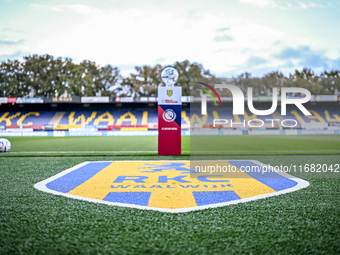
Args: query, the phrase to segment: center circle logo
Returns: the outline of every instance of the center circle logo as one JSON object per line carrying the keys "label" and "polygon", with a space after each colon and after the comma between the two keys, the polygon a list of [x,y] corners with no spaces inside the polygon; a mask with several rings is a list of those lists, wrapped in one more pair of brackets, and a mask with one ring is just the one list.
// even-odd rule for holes
{"label": "center circle logo", "polygon": [[172,109],[169,109],[165,110],[162,116],[165,121],[167,122],[171,122],[175,120],[176,118],[176,114]]}

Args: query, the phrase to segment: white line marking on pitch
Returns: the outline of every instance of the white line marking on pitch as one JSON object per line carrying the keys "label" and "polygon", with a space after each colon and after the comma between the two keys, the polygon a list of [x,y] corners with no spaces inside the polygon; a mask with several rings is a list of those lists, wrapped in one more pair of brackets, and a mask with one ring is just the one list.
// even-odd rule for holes
{"label": "white line marking on pitch", "polygon": [[[32,154],[39,154],[56,153],[60,153],[64,154],[71,153],[109,153],[113,154],[118,153],[157,153],[157,151],[30,151],[22,151],[20,152],[7,152],[10,154],[23,154],[27,153]],[[266,151],[259,151],[262,152],[340,152],[340,150],[268,150]],[[252,152],[250,153],[260,152],[258,151],[181,151],[183,152],[190,153],[188,152],[195,153],[228,153],[233,152],[242,153]]]}

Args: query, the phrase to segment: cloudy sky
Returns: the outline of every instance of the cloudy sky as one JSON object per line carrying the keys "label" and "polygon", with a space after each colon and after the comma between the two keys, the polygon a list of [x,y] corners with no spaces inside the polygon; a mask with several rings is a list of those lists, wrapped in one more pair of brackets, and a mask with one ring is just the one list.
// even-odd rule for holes
{"label": "cloudy sky", "polygon": [[293,73],[295,69],[310,68],[319,73],[325,70],[340,69],[340,1],[312,0],[200,0],[189,1],[139,0],[112,1],[68,0],[49,1],[43,0],[0,0],[0,61],[19,59],[30,54],[49,54],[55,57],[70,57],[77,63],[85,59],[93,60],[101,66],[108,64],[119,67],[123,76],[133,72],[135,65],[172,64],[176,61],[187,60],[200,63],[217,76],[226,77],[236,76],[246,71],[250,72],[254,76],[261,76],[271,71],[280,70],[286,74]]}

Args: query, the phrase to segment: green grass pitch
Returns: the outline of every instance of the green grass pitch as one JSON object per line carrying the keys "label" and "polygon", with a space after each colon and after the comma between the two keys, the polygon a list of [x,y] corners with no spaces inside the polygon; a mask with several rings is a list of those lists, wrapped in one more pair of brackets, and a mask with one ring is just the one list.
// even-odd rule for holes
{"label": "green grass pitch", "polygon": [[[12,142],[12,148],[10,153],[0,154],[0,156],[35,156],[108,156],[112,155],[141,156],[157,156],[157,137],[13,137],[8,139]],[[227,143],[225,155],[300,155],[320,154],[327,155],[331,154],[336,155],[340,155],[340,136],[332,135],[315,136],[311,135],[306,135],[302,136],[232,136],[216,137],[221,144]],[[204,138],[200,139],[195,138],[195,148],[202,148],[203,153],[215,150],[215,137],[206,136],[208,139]],[[190,137],[184,136],[182,139],[182,156],[190,156]]]}
{"label": "green grass pitch", "polygon": [[[310,178],[300,177],[310,182],[310,186],[299,191],[255,201],[218,208],[175,214],[118,207],[77,200],[45,193],[35,189],[34,184],[84,161],[143,160],[189,160],[190,144],[189,137],[183,137],[182,143],[183,157],[157,157],[157,137],[69,137],[67,138],[9,138],[12,144],[11,153],[0,153],[0,254],[234,254],[340,254],[340,178]],[[268,164],[276,165],[301,164],[340,164],[340,136],[233,136],[227,138],[231,148],[222,156],[226,159],[253,159]]]}

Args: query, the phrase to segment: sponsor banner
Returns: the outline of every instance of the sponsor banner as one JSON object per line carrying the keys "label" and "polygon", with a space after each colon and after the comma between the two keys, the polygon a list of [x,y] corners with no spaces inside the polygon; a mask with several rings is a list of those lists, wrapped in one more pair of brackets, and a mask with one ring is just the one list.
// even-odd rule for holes
{"label": "sponsor banner", "polygon": [[158,131],[107,131],[107,136],[156,136],[158,135]]}
{"label": "sponsor banner", "polygon": [[305,135],[327,135],[340,134],[340,130],[298,130],[301,132],[298,134]]}
{"label": "sponsor banner", "polygon": [[182,130],[185,129],[190,129],[190,124],[181,124],[181,128]]}
{"label": "sponsor banner", "polygon": [[9,97],[8,99],[7,97],[7,103],[9,104],[16,103],[17,102],[17,98],[13,97]]}
{"label": "sponsor banner", "polygon": [[181,100],[182,103],[193,102],[193,97],[187,96],[183,96],[182,95]]}
{"label": "sponsor banner", "polygon": [[161,105],[181,105],[182,92],[182,88],[180,87],[164,87],[162,86],[158,88],[158,104]]}
{"label": "sponsor banner", "polygon": [[[258,102],[271,102],[273,101],[273,97],[271,96],[258,96],[257,99]],[[278,96],[277,99],[279,101],[281,101],[281,96]],[[291,98],[295,98],[297,97],[293,97]],[[253,101],[257,101],[255,100],[253,99]]]}
{"label": "sponsor banner", "polygon": [[304,129],[327,129],[328,127],[328,123],[326,122],[324,123],[318,122],[316,123],[301,123],[301,128]]}
{"label": "sponsor banner", "polygon": [[125,103],[136,102],[148,102],[148,97],[135,97],[137,98],[131,97],[112,97],[111,99],[110,97],[110,102],[115,102],[119,103],[121,102]]}
{"label": "sponsor banner", "polygon": [[43,131],[32,132],[14,131],[8,131],[10,132],[4,131],[0,131],[0,136],[5,137],[42,137],[53,136],[53,132]]}
{"label": "sponsor banner", "polygon": [[44,103],[81,103],[81,97],[62,97],[64,98],[58,97],[60,98],[56,97],[51,97],[53,98],[44,98]]}
{"label": "sponsor banner", "polygon": [[45,126],[44,124],[44,128],[47,132],[47,130],[52,131],[53,131],[53,125],[51,124],[46,124]]}
{"label": "sponsor banner", "polygon": [[[67,131],[40,131],[26,132],[21,130],[15,131],[5,131],[0,129],[0,137],[31,137],[60,136],[64,137],[73,136],[158,136],[158,130],[140,131],[95,131],[97,132],[89,131],[75,131],[71,132]],[[232,136],[245,134],[246,135],[340,135],[340,129],[314,130],[288,129],[286,130],[255,130],[251,131],[231,130],[225,130],[222,134],[218,133],[218,135],[230,135]],[[217,135],[214,131],[208,131],[202,133],[201,135],[207,136],[212,135]],[[190,131],[188,130],[181,130],[181,136],[190,136]]]}
{"label": "sponsor banner", "polygon": [[0,130],[6,130],[6,126],[4,125],[0,125]]}
{"label": "sponsor banner", "polygon": [[223,129],[219,129],[213,128],[215,129],[198,129],[193,132],[192,136],[214,136],[231,135],[242,135],[243,133],[243,131],[241,130],[233,130]]}
{"label": "sponsor banner", "polygon": [[312,95],[310,102],[311,101],[318,101],[322,102],[331,101],[338,101],[338,99],[336,95]]}
{"label": "sponsor banner", "polygon": [[5,103],[7,103],[7,97],[0,97],[0,104]]}
{"label": "sponsor banner", "polygon": [[303,96],[296,96],[286,95],[286,98],[289,99],[300,99],[305,98],[304,94]]}
{"label": "sponsor banner", "polygon": [[193,97],[193,101],[196,102],[201,102],[201,100],[202,102],[201,97]]}
{"label": "sponsor banner", "polygon": [[16,103],[43,103],[44,101],[44,99],[42,97],[38,98],[33,98],[35,97],[29,98],[19,97],[18,99],[17,97]]}
{"label": "sponsor banner", "polygon": [[23,128],[23,126],[18,127],[20,128],[7,128],[6,131],[9,132],[19,132],[17,131],[22,132],[32,132],[34,131],[33,128]]}
{"label": "sponsor banner", "polygon": [[281,171],[264,171],[260,174],[247,170],[256,168],[267,170],[268,166],[260,162],[252,160],[227,160],[222,161],[211,161],[207,163],[218,165],[222,169],[233,169],[230,173],[221,173],[210,175],[203,170],[192,174],[196,161],[110,161],[84,162],[34,185],[36,189],[56,195],[61,195],[71,199],[77,199],[92,202],[117,206],[152,210],[175,213],[219,207],[256,200],[291,192],[307,187],[309,183],[301,179],[289,175]]}
{"label": "sponsor banner", "polygon": [[253,131],[248,131],[248,134],[251,135],[276,135],[285,134],[284,131],[286,130],[251,130]]}
{"label": "sponsor banner", "polygon": [[84,103],[108,103],[109,101],[109,97],[81,97],[81,102]]}
{"label": "sponsor banner", "polygon": [[[224,96],[220,97],[222,102],[231,102],[233,101],[233,97],[222,97]],[[192,97],[191,96],[192,100],[191,102],[201,102],[201,97]],[[206,100],[209,102],[213,102],[213,99],[211,97],[207,97]],[[254,96],[253,99],[254,102],[257,102],[258,101],[258,97]],[[247,97],[244,97],[244,101],[247,101]],[[271,99],[270,101],[272,101]]]}
{"label": "sponsor banner", "polygon": [[121,97],[120,100],[120,102],[134,102],[134,98],[132,97]]}
{"label": "sponsor banner", "polygon": [[[310,101],[338,101],[336,95],[313,95]],[[253,97],[253,101],[264,102],[272,102],[273,98],[272,96],[259,96],[257,97]],[[291,96],[287,95],[286,98],[289,99],[298,99],[305,98],[305,96]],[[278,96],[278,101],[281,101],[281,96]]]}
{"label": "sponsor banner", "polygon": [[103,136],[103,132],[99,131],[71,131],[70,129],[69,134],[69,136]]}
{"label": "sponsor banner", "polygon": [[129,97],[114,97],[116,98],[112,98],[112,102],[117,102],[117,103],[121,102],[125,103],[130,102],[148,102],[148,97],[137,98]]}
{"label": "sponsor banner", "polygon": [[86,129],[84,130],[89,129],[107,129],[108,127],[108,125],[84,125],[83,124],[82,129]]}
{"label": "sponsor banner", "polygon": [[[31,132],[15,131],[1,131],[1,128],[0,131],[0,136],[2,137],[6,137],[37,136],[55,136],[59,137],[78,136],[158,136],[158,130],[140,131],[118,131],[120,130],[114,131],[72,131],[74,132],[66,131],[35,131]],[[190,135],[190,131],[188,130],[182,130],[181,135],[184,136],[188,136]]]}
{"label": "sponsor banner", "polygon": [[101,124],[103,125],[95,125],[94,127],[98,129],[108,129],[108,125]]}
{"label": "sponsor banner", "polygon": [[310,130],[292,129],[288,129],[286,130],[256,130],[248,131],[248,134],[251,135],[331,135],[340,134],[340,130],[339,129],[335,130],[321,130],[323,129],[315,130]]}
{"label": "sponsor banner", "polygon": [[[338,99],[336,95],[313,95],[310,101],[338,101]],[[254,97],[251,99],[255,102],[257,101],[260,102],[272,102],[273,98],[272,96],[257,96],[259,97]],[[286,98],[289,99],[296,99],[305,98],[305,96],[293,96],[287,95]],[[230,102],[233,100],[232,97],[221,97],[221,101],[225,101]],[[277,99],[280,103],[281,99],[281,96],[278,96]],[[200,98],[195,98],[195,102],[196,101],[200,102]],[[208,101],[212,101],[212,99],[207,98]],[[244,97],[245,101],[247,101],[247,97]]]}
{"label": "sponsor banner", "polygon": [[[221,101],[224,102],[232,102],[232,97],[221,97]],[[210,99],[211,99],[211,98],[210,97]]]}

